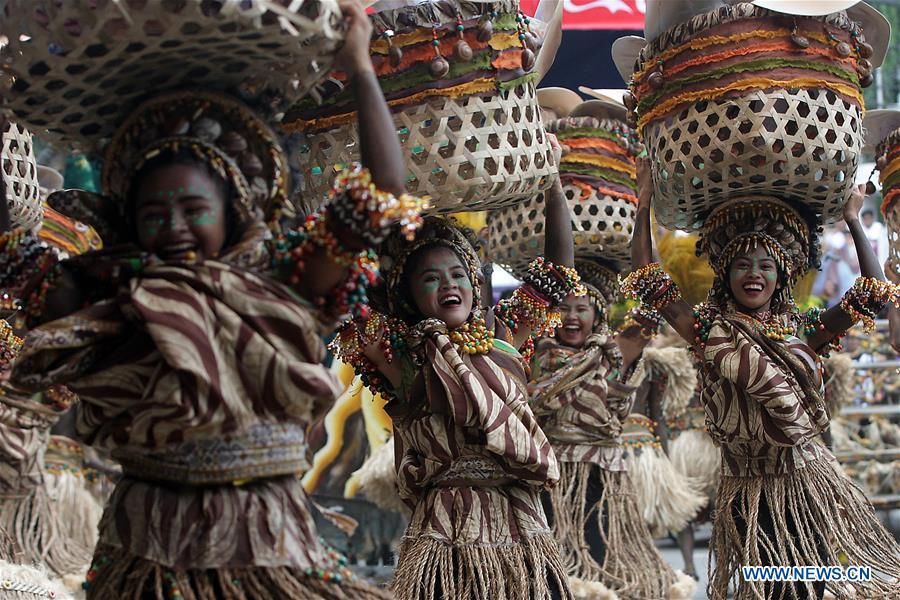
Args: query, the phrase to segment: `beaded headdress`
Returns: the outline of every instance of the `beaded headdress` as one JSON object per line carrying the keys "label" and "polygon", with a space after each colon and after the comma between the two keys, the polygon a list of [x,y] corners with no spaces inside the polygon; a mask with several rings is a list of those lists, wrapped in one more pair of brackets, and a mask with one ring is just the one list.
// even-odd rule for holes
{"label": "beaded headdress", "polygon": [[808,222],[795,208],[778,199],[762,197],[736,199],[721,206],[710,214],[703,226],[697,246],[698,255],[706,255],[716,276],[711,294],[718,294],[724,289],[729,267],[736,256],[753,251],[757,247],[763,247],[776,262],[780,276],[784,279],[781,292],[784,301],[789,303],[791,291],[800,277],[809,270],[819,268],[819,251],[817,230],[810,228]]}
{"label": "beaded headdress", "polygon": [[161,153],[186,151],[210,167],[236,191],[236,210],[244,219],[252,216],[276,223],[284,211],[289,217],[294,213],[288,201],[288,165],[278,137],[258,115],[241,101],[223,94],[201,91],[178,91],[157,96],[139,105],[118,128],[105,150],[101,182],[105,199],[89,193],[71,190],[52,194],[48,202],[60,212],[94,226],[107,244],[128,240],[118,239],[126,228],[125,202],[135,174]]}
{"label": "beaded headdress", "polygon": [[599,309],[604,311],[611,305],[615,303],[619,293],[619,287],[617,274],[615,270],[599,261],[575,259],[575,267],[590,299]]}
{"label": "beaded headdress", "polygon": [[449,248],[458,256],[465,266],[473,289],[473,309],[480,306],[480,293],[481,263],[472,239],[466,235],[466,230],[445,217],[426,217],[414,240],[410,241],[400,232],[393,233],[384,243],[379,253],[382,276],[386,282],[390,312],[394,315],[409,320],[417,318],[419,314],[415,307],[411,305],[408,295],[404,293],[404,275],[410,257],[416,252],[424,248],[435,246],[443,246]]}

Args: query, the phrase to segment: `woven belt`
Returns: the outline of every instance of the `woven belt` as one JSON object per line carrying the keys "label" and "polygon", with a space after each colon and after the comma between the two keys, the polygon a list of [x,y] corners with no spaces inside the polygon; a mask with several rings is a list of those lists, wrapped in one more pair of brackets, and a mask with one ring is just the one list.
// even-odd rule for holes
{"label": "woven belt", "polygon": [[304,428],[297,424],[258,424],[244,431],[212,438],[193,440],[155,452],[126,447],[115,449],[112,454],[113,458],[122,465],[124,474],[135,479],[161,481],[190,485],[210,485],[239,484],[247,481],[301,473],[309,467],[306,457],[307,448]]}
{"label": "woven belt", "polygon": [[39,598],[56,598],[56,593],[41,586],[30,582],[11,579],[2,579],[0,582],[0,590],[18,592],[32,595]]}
{"label": "woven belt", "polygon": [[459,487],[463,486],[482,487],[492,487],[509,484],[513,479],[510,474],[505,471],[493,460],[483,457],[462,457],[453,461],[449,468],[432,481],[432,485],[436,487]]}

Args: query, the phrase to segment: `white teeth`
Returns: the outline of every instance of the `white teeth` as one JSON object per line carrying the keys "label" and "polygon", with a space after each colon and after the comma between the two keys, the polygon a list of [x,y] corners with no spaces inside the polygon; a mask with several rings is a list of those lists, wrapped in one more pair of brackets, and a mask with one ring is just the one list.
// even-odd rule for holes
{"label": "white teeth", "polygon": [[446,306],[451,304],[456,305],[461,304],[461,298],[455,295],[451,295],[440,299],[438,303],[442,306]]}

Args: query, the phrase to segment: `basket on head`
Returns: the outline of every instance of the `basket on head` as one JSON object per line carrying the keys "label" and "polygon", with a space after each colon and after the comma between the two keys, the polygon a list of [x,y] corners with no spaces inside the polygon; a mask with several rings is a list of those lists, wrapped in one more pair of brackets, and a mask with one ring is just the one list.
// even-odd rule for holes
{"label": "basket on head", "polygon": [[880,181],[883,201],[881,208],[888,230],[889,252],[887,269],[891,269],[895,274],[900,274],[900,208],[897,201],[900,196],[900,110],[873,110],[866,114],[864,124],[866,131],[866,149],[874,153]]}
{"label": "basket on head", "polygon": [[[563,149],[560,165],[560,177],[572,216],[572,226],[576,258],[602,259],[621,269],[630,263],[630,247],[637,203],[635,157],[639,149],[633,130],[624,123],[624,108],[610,100],[590,100],[573,109],[570,117],[547,124],[547,131],[556,134]],[[506,266],[518,275],[543,250],[544,218],[544,192],[512,206],[494,211],[489,215],[489,234],[488,255],[492,261]]]}
{"label": "basket on head", "polygon": [[334,53],[342,39],[341,14],[336,0],[293,0],[289,3],[264,0],[151,0],[0,0],[0,34],[9,41],[0,51],[4,66],[2,74],[8,87],[3,96],[3,106],[35,131],[44,130],[58,140],[96,150],[139,102],[152,94],[187,87],[216,91],[256,93],[262,90],[296,101],[328,73]]}
{"label": "basket on head", "polygon": [[[373,13],[374,35],[371,50],[373,62],[407,156],[407,192],[429,198],[437,211],[482,210],[510,203],[514,199],[537,194],[555,169],[535,96],[535,52],[539,50],[540,37],[530,29],[538,30],[542,25],[520,14],[518,0],[501,0],[493,3],[451,0],[437,0]],[[336,170],[359,158],[359,142],[353,93],[344,87],[320,104],[310,97],[294,106],[284,118],[286,129],[309,136],[299,155],[306,201],[325,198]]]}
{"label": "basket on head", "polygon": [[24,128],[7,120],[2,136],[2,175],[5,185],[6,202],[9,208],[12,226],[30,228],[40,223],[43,217],[43,207],[31,134]]}
{"label": "basket on head", "polygon": [[[842,12],[821,16],[798,16],[773,12],[745,2],[698,15],[663,32],[640,51],[626,101],[651,157],[657,219],[666,227],[696,231],[716,205],[736,196],[768,195],[805,204],[822,223],[837,219],[854,179],[860,158],[863,102],[861,88],[871,83],[873,47],[867,43],[859,25]],[[618,55],[616,64],[628,63]]]}

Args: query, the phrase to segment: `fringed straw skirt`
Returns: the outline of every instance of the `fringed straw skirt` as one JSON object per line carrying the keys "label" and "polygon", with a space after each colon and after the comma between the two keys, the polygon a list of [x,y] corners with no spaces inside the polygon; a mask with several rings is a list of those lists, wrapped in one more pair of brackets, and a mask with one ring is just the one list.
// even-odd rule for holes
{"label": "fringed straw skirt", "polygon": [[631,414],[626,418],[622,437],[625,448],[625,461],[637,495],[637,501],[653,538],[663,537],[679,532],[692,521],[707,502],[700,489],[700,483],[678,471],[663,450],[654,432],[655,426],[649,418],[638,414]]}
{"label": "fringed straw skirt", "polygon": [[872,572],[871,581],[827,582],[827,591],[839,599],[900,598],[900,546],[881,524],[864,494],[843,475],[829,458],[820,458],[789,474],[776,476],[724,477],[718,489],[713,533],[708,596],[715,600],[725,600],[729,582],[734,585],[734,600],[816,597],[823,584],[805,583],[770,583],[745,581],[741,575],[741,566],[775,565],[782,566],[869,566]]}
{"label": "fringed straw skirt", "polygon": [[[594,464],[560,462],[561,477],[559,484],[548,493],[552,509],[552,528],[562,556],[563,563],[570,577],[580,582],[573,584],[573,589],[578,589],[581,581],[600,582],[621,598],[638,599],[690,598],[695,584],[692,579],[672,569],[657,550],[643,518],[631,480],[627,473],[607,471]],[[590,528],[598,529],[603,548],[602,565],[593,554],[587,539]]]}
{"label": "fringed straw skirt", "polygon": [[356,579],[344,569],[325,568],[314,571],[288,567],[260,567],[194,570],[178,570],[101,545],[97,550],[85,584],[88,600],[105,600],[113,598],[120,600],[259,600],[267,599],[340,600],[389,600],[393,595]]}
{"label": "fringed straw skirt", "polygon": [[528,486],[501,485],[488,487],[432,487],[417,503],[401,547],[392,590],[398,600],[572,600],[557,544],[547,526],[538,491]]}

